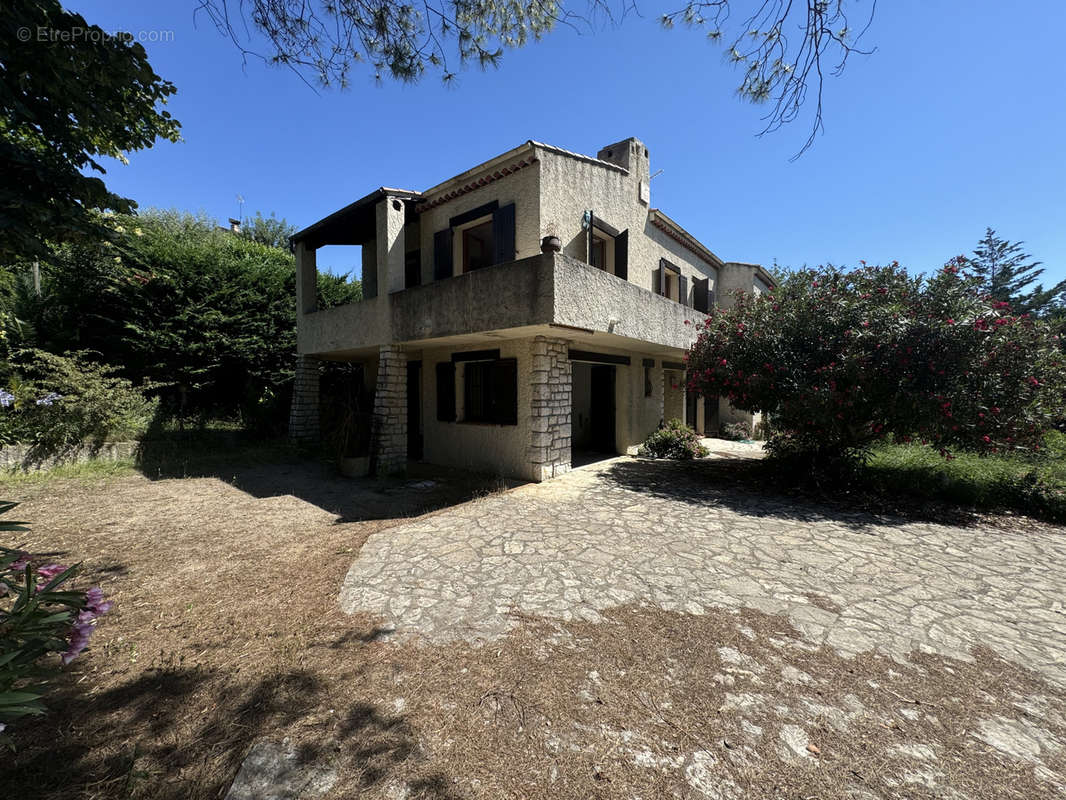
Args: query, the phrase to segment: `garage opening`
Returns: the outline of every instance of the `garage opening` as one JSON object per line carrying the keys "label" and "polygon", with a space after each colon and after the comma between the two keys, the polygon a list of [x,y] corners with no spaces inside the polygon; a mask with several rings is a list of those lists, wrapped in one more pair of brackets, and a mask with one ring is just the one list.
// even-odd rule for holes
{"label": "garage opening", "polygon": [[615,422],[616,418],[615,395],[616,367],[612,365],[572,362],[572,444],[571,463],[576,467],[616,455]]}

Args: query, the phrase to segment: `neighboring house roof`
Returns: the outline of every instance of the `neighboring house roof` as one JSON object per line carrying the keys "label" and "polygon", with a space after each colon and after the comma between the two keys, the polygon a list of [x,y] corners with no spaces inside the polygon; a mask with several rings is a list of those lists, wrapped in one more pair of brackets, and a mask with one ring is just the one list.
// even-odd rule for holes
{"label": "neighboring house roof", "polygon": [[649,221],[655,226],[687,248],[714,267],[721,267],[724,262],[708,248],[686,230],[660,210],[654,208],[649,210]]}

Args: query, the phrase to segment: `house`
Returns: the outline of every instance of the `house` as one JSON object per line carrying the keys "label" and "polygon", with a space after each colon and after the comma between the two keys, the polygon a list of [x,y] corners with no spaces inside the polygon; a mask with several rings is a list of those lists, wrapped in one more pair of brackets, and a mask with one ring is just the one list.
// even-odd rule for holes
{"label": "house", "polygon": [[[637,445],[665,419],[682,418],[701,431],[716,432],[720,423],[752,418],[721,401],[686,398],[683,357],[708,309],[732,302],[731,290],[767,291],[773,279],[757,265],[724,261],[650,202],[649,151],[642,142],[633,137],[603,148],[594,158],[532,140],[424,191],[381,188],[292,236],[297,271],[298,355],[290,433],[296,440],[318,438],[318,359],[359,361],[374,396],[370,462],[376,475],[401,471],[409,458],[540,481],[563,473],[589,452],[623,453]],[[363,301],[327,309],[316,309],[316,248],[328,245],[361,245]]]}

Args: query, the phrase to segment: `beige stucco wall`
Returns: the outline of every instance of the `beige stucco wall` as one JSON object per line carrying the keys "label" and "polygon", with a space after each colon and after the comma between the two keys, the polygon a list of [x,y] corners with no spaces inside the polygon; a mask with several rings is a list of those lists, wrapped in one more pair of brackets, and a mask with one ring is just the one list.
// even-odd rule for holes
{"label": "beige stucco wall", "polygon": [[[498,342],[501,358],[517,358],[518,391],[517,425],[501,425],[437,421],[436,363],[450,361],[452,353],[458,350],[481,349],[471,347],[422,349],[422,407],[424,438],[424,459],[430,463],[515,477],[526,477],[529,470],[531,394],[529,378],[531,367],[531,338]],[[462,364],[458,364],[456,371],[457,386],[462,387]],[[457,392],[457,407],[462,405],[462,389]]]}
{"label": "beige stucco wall", "polygon": [[680,267],[683,275],[688,278],[688,304],[691,305],[692,281],[697,278],[710,277],[713,290],[717,279],[716,269],[649,222],[649,205],[640,201],[640,183],[648,181],[649,160],[643,155],[644,147],[638,143],[625,143],[639,151],[630,154],[631,167],[628,173],[545,150],[539,149],[541,235],[558,235],[562,241],[564,254],[583,261],[586,256],[586,235],[581,226],[584,211],[591,209],[596,216],[620,231],[629,229],[628,280],[642,288],[653,290],[653,275],[662,257]]}
{"label": "beige stucco wall", "polygon": [[685,420],[685,381],[684,372],[673,370],[664,370],[664,421],[675,419]]}
{"label": "beige stucco wall", "polygon": [[[433,242],[434,234],[449,227],[449,219],[496,200],[502,207],[514,202],[516,217],[515,236],[516,260],[540,254],[540,164],[534,163],[465,194],[423,211],[420,216],[422,284],[432,283],[434,275],[433,261],[434,257]],[[461,273],[461,264],[457,258],[453,260],[454,275]],[[469,181],[478,179],[476,172]],[[426,197],[431,201],[435,199],[432,194]],[[495,171],[489,168],[486,173]]]}

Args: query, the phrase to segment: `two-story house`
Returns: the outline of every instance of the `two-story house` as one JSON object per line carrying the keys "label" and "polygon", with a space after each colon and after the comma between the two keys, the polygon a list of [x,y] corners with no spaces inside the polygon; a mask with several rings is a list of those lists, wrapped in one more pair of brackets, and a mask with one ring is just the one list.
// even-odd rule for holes
{"label": "two-story house", "polygon": [[[719,423],[749,418],[726,403],[686,397],[683,357],[706,310],[731,301],[731,290],[766,291],[772,278],[757,265],[723,261],[663,212],[650,206],[649,152],[642,142],[632,137],[604,148],[593,158],[532,140],[424,191],[381,188],[292,236],[297,272],[298,358],[290,432],[295,439],[318,438],[318,359],[358,361],[374,394],[371,469],[379,475],[402,470],[410,458],[540,481],[567,471],[588,452],[619,453],[635,447],[665,419],[682,418],[701,431],[716,432]],[[315,249],[328,245],[362,245],[362,302],[317,310]]]}

